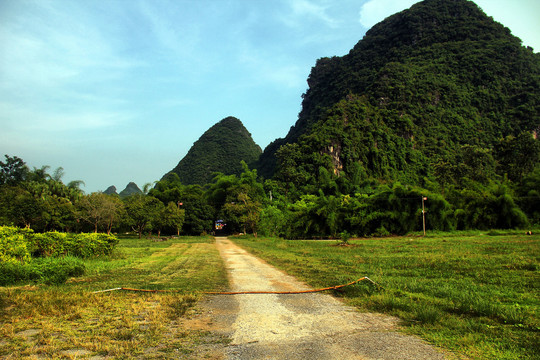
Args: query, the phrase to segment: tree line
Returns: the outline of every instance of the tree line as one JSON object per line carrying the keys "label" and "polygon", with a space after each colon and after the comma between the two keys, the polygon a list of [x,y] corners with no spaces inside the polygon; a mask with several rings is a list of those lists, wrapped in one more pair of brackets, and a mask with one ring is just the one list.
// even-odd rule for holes
{"label": "tree line", "polygon": [[[313,175],[298,166],[281,164],[281,171],[272,179],[262,179],[242,161],[243,172],[239,176],[215,173],[211,182],[203,186],[182,184],[176,174],[170,174],[142,193],[123,198],[98,192],[86,195],[73,183],[63,184],[60,177],[61,169],[49,175],[45,168],[29,170],[20,158],[6,156],[6,162],[1,162],[0,219],[2,225],[29,227],[38,232],[55,230],[107,232],[133,231],[141,236],[146,233],[199,235],[213,232],[216,220],[223,220],[229,232],[258,234],[288,238],[340,238],[344,233],[356,236],[381,236],[421,231],[424,217],[428,230],[450,231],[454,230],[523,228],[540,225],[540,165],[513,181],[506,177],[492,179],[477,176],[481,169],[477,166],[473,176],[465,172],[451,182],[441,182],[436,178],[426,179],[422,187],[395,181],[368,178],[361,172],[336,174],[323,166]],[[421,212],[424,198],[425,213]],[[294,161],[294,156],[285,158]]]}
{"label": "tree line", "polygon": [[63,171],[61,167],[49,174],[47,165],[40,168],[29,169],[20,157],[5,155],[5,162],[0,161],[0,224],[29,228],[39,232],[55,231],[72,232],[104,232],[108,234],[114,231],[135,231],[141,236],[144,232],[154,230],[158,235],[163,231],[179,235],[186,212],[175,203],[164,203],[153,197],[142,193],[123,198],[117,195],[109,195],[99,192],[84,194],[80,187],[85,182],[73,181],[67,184],[62,183]]}

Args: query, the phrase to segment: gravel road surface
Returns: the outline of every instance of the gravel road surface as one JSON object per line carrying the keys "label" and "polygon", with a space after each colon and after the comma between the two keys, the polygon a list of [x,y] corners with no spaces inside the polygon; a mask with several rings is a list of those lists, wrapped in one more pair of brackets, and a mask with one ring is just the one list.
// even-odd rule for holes
{"label": "gravel road surface", "polygon": [[[359,312],[327,294],[319,293],[286,295],[266,294],[211,296],[203,305],[207,317],[196,320],[205,324],[202,328],[217,332],[230,339],[230,343],[219,350],[220,356],[214,351],[212,357],[230,359],[409,359],[450,359],[454,357],[435,348],[417,338],[397,332],[399,320],[385,315]],[[306,290],[311,288],[292,277],[278,270],[239,247],[226,238],[216,238],[216,244],[229,272],[232,291],[283,291]]]}

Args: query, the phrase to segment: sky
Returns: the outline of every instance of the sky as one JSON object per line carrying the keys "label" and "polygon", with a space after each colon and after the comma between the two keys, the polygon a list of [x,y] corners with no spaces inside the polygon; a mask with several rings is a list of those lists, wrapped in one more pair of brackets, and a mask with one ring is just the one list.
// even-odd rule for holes
{"label": "sky", "polygon": [[[131,181],[142,187],[159,179],[178,164],[198,138],[213,125],[229,115],[239,118],[251,133],[254,140],[263,149],[276,138],[284,137],[296,121],[301,108],[302,95],[307,89],[307,78],[318,57],[344,56],[364,35],[368,29],[388,16],[410,7],[416,0],[39,0],[0,0],[0,154],[2,162],[5,154],[22,158],[30,168],[50,166],[50,172],[61,166],[64,170],[63,183],[82,179],[84,192],[103,191],[112,184],[120,191]],[[527,45],[540,50],[540,0],[476,0],[477,4],[490,16],[507,27]]]}

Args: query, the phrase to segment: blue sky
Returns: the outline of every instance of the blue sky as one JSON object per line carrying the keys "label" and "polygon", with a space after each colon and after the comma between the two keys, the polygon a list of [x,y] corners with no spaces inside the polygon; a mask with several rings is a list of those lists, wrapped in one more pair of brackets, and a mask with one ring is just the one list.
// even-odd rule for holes
{"label": "blue sky", "polygon": [[[115,185],[120,192],[131,180],[140,186],[157,180],[176,165],[198,138],[215,123],[228,116],[239,118],[262,148],[278,137],[283,137],[295,122],[301,107],[301,96],[307,89],[306,78],[319,57],[345,55],[375,23],[414,4],[414,0],[120,0],[0,0],[0,155],[20,156],[31,168],[49,164],[51,171],[60,166],[65,170],[64,182],[83,180],[87,185],[82,189],[88,193]],[[540,3],[536,0],[476,0],[477,4],[489,15],[506,26],[527,45],[540,50]]]}

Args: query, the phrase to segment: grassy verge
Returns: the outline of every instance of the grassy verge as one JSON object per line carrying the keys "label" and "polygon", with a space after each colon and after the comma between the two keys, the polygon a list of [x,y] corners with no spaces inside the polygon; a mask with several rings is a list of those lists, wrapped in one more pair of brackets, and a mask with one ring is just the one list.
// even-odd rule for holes
{"label": "grassy verge", "polygon": [[[204,333],[188,331],[182,327],[181,318],[199,299],[199,292],[226,288],[227,282],[224,267],[210,237],[196,238],[183,238],[162,242],[129,238],[121,239],[117,249],[110,257],[86,260],[86,276],[70,280],[66,284],[57,286],[36,286],[0,287],[0,358],[10,359],[29,358],[47,359],[88,357],[120,359],[177,358],[188,357],[195,345],[203,340]],[[109,289],[118,287],[129,287],[151,289],[181,289],[180,293],[142,293],[110,292],[93,294],[92,291]]]}
{"label": "grassy verge", "polygon": [[235,242],[278,267],[316,287],[332,286],[367,276],[385,288],[381,289],[365,281],[338,293],[347,302],[362,310],[388,313],[403,318],[405,331],[419,335],[432,343],[473,359],[540,359],[540,290],[540,235],[504,235],[497,232],[497,236],[452,234],[448,237],[437,235],[426,237],[404,237],[352,240],[350,246],[336,246],[337,242],[319,241],[290,241],[275,239],[237,238]]}

